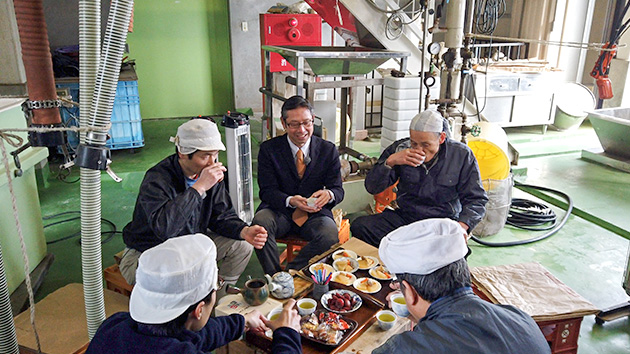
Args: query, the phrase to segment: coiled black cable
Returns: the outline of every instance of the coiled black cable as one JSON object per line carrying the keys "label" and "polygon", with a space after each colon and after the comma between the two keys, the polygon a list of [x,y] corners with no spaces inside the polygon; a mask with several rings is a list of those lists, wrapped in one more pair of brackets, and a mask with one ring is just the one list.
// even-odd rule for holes
{"label": "coiled black cable", "polygon": [[[115,224],[111,221],[102,217],[101,220],[102,222],[107,224],[114,230],[101,232],[101,236],[108,236],[101,240],[101,244],[109,242],[113,237],[116,233],[122,234],[122,232],[118,231]],[[81,232],[79,231],[55,240],[47,241],[46,244],[48,245],[70,239],[75,237],[80,236]],[[61,216],[71,214],[77,214],[81,215],[79,211],[68,211],[44,217],[43,216],[42,220],[49,220]],[[80,216],[77,216],[47,224],[42,227],[45,228],[60,224],[67,222],[76,220],[80,219]]]}
{"label": "coiled black cable", "polygon": [[[515,186],[527,189],[533,189],[551,193],[558,195],[567,201],[567,209],[563,217],[559,222],[552,209],[543,204],[521,199],[513,199],[510,215],[512,219],[513,226],[528,230],[539,231],[549,231],[541,235],[530,239],[524,240],[505,242],[490,242],[484,241],[473,235],[470,237],[476,242],[483,245],[491,247],[504,247],[528,244],[542,240],[547,238],[558,232],[566,223],[573,209],[573,202],[569,195],[563,192],[546,187],[523,184],[515,182]],[[531,226],[543,225],[553,221],[552,226],[547,226],[535,228]]]}
{"label": "coiled black cable", "polygon": [[[545,231],[553,228],[557,219],[555,212],[551,208],[544,204],[525,199],[514,198],[511,204],[510,211],[508,215],[506,223],[509,225],[523,229],[533,231]],[[551,226],[547,224],[552,223]]]}

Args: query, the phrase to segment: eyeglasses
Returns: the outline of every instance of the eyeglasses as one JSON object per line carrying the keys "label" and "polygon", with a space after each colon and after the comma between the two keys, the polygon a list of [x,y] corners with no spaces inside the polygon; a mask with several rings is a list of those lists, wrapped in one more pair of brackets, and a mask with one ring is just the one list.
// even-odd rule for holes
{"label": "eyeglasses", "polygon": [[304,126],[305,128],[309,128],[313,125],[313,121],[312,119],[307,121],[301,122],[294,122],[286,123],[287,126],[292,129],[298,129],[301,127],[299,126]]}
{"label": "eyeglasses", "polygon": [[217,286],[216,291],[220,291],[225,285],[226,284],[224,279],[223,278],[219,276],[217,280]]}

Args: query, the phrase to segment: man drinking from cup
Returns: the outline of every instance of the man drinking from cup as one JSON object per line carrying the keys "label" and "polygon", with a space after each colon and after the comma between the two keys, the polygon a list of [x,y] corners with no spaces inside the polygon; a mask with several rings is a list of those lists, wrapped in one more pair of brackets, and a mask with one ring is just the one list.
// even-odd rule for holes
{"label": "man drinking from cup", "polygon": [[467,252],[466,242],[462,235],[461,227],[457,222],[449,219],[425,219],[397,229],[382,239],[379,249],[379,256],[388,269],[397,276],[397,284],[406,302],[410,315],[417,324],[413,330],[393,336],[380,347],[374,350],[372,354],[401,353],[498,353],[527,354],[550,353],[550,347],[535,321],[526,313],[510,305],[496,305],[478,298],[472,291],[469,268],[464,257]]}

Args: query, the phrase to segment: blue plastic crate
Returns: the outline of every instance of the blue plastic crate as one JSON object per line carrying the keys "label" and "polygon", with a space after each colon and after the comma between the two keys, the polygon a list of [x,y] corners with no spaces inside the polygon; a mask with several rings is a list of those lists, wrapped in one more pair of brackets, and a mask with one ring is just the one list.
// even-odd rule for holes
{"label": "blue plastic crate", "polygon": [[[111,150],[137,148],[144,146],[144,141],[142,129],[137,81],[119,81],[117,87],[111,119],[112,126],[109,131],[110,139],[107,140],[106,144]],[[66,108],[64,107],[60,110],[62,119],[65,125],[70,126],[79,126],[79,107]],[[79,102],[79,83],[58,83],[56,88],[68,88],[74,102]],[[79,143],[79,135],[73,132],[68,132],[68,143],[73,149],[77,147]]]}

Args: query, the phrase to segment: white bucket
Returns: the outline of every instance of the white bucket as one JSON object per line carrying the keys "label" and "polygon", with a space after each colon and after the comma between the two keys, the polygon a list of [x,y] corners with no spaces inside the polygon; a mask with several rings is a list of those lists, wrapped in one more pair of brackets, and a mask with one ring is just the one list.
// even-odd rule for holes
{"label": "white bucket", "polygon": [[585,86],[579,83],[565,83],[554,95],[554,101],[556,108],[554,119],[554,126],[561,130],[577,129],[586,117],[588,111],[592,111],[595,107],[596,101],[594,94]]}

